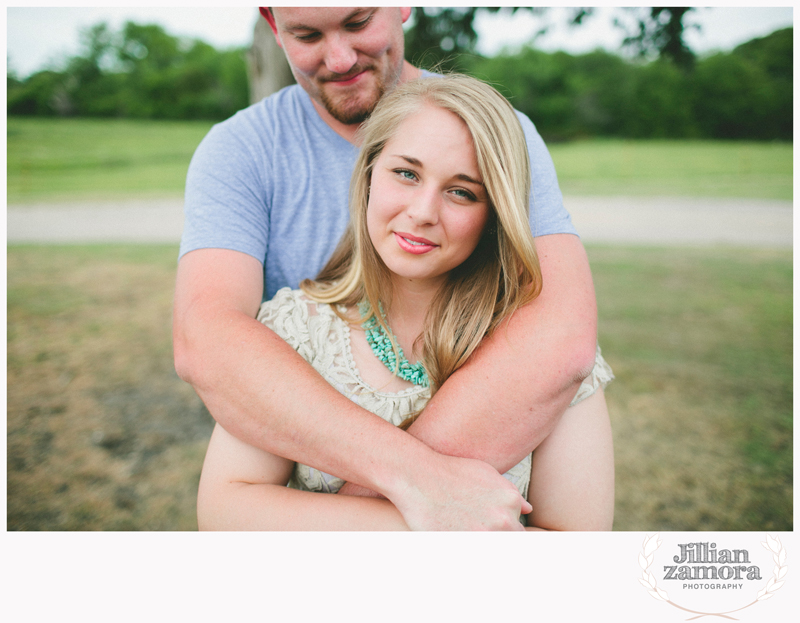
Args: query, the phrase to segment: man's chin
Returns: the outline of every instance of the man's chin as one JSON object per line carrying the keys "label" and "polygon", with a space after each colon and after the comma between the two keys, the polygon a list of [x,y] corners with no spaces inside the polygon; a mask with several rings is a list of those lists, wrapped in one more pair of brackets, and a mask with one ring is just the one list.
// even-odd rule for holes
{"label": "man's chin", "polygon": [[323,97],[323,104],[330,115],[339,122],[346,125],[360,124],[368,118],[378,101],[370,105],[356,104],[344,102],[331,102]]}
{"label": "man's chin", "polygon": [[341,123],[348,125],[360,124],[367,119],[374,109],[383,94],[383,90],[379,85],[366,94],[360,94],[360,97],[343,97],[335,98],[331,97],[323,90],[321,93],[321,100],[324,107],[332,117]]}

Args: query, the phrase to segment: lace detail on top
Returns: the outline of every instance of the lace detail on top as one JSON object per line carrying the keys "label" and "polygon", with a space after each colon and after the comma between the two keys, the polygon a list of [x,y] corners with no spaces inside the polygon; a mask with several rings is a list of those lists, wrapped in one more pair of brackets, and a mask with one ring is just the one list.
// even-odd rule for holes
{"label": "lace detail on top", "polygon": [[[430,398],[430,388],[416,386],[397,392],[382,392],[370,386],[362,379],[353,359],[350,341],[350,328],[329,305],[313,302],[299,290],[284,288],[277,292],[273,299],[262,304],[257,319],[275,332],[305,359],[338,391],[358,405],[396,426],[412,414],[422,410]],[[336,493],[344,484],[344,480],[298,462],[287,485],[292,488],[320,492]],[[595,369],[590,377],[585,380],[571,404],[576,404],[594,393],[598,387],[606,385],[613,377],[611,370],[602,358],[598,347]],[[504,475],[526,496],[530,477],[531,459],[529,455]]]}

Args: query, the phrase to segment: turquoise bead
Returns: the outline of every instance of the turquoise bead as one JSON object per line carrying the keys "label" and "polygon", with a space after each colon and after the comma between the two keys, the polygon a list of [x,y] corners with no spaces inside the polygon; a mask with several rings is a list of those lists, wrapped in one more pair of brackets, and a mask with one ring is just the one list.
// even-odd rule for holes
{"label": "turquoise bead", "polygon": [[[373,352],[382,363],[390,370],[401,378],[419,386],[429,387],[429,380],[427,374],[421,362],[412,365],[406,358],[398,343],[396,356],[389,337],[373,315],[369,320],[363,321],[362,326],[365,330],[367,340]],[[367,301],[362,301],[359,305],[359,311],[363,319],[369,312],[369,305]],[[385,323],[386,319],[382,306],[379,304],[379,310]],[[398,366],[398,356],[400,361]]]}

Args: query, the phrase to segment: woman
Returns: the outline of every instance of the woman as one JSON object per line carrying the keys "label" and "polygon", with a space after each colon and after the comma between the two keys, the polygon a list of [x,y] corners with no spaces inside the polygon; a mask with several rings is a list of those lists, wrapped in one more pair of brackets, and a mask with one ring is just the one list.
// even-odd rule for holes
{"label": "woman", "polygon": [[[407,427],[433,394],[514,311],[539,295],[541,275],[528,220],[530,169],[523,132],[511,105],[491,87],[466,76],[450,76],[405,83],[383,98],[364,127],[362,148],[351,181],[351,226],[335,254],[316,281],[305,281],[299,290],[284,289],[262,307],[258,317],[299,352],[339,391],[394,425]],[[217,425],[209,446],[197,500],[200,529],[407,529],[400,514],[388,500],[335,495],[343,480],[244,444]],[[613,515],[613,457],[610,428],[601,389],[613,376],[598,353],[597,373],[585,381],[567,412],[533,456],[527,456],[505,475],[531,506],[515,495],[518,513],[533,509],[528,523],[546,529],[610,529]]]}

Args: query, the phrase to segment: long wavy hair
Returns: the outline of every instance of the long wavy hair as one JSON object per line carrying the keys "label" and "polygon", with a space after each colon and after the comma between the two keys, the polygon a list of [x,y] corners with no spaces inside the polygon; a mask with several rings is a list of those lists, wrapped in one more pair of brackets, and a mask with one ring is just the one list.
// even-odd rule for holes
{"label": "long wavy hair", "polygon": [[479,243],[469,258],[451,272],[427,310],[424,331],[415,344],[422,340],[421,359],[427,371],[433,393],[457,370],[463,365],[485,337],[491,335],[501,322],[521,306],[538,296],[541,289],[541,273],[528,218],[530,191],[530,165],[524,133],[515,112],[507,100],[488,84],[467,76],[454,74],[438,78],[426,78],[403,83],[383,98],[360,130],[362,145],[351,180],[350,193],[351,221],[333,256],[315,280],[305,280],[300,287],[313,300],[353,309],[360,301],[367,300],[371,315],[391,334],[381,314],[375,312],[381,303],[386,311],[391,310],[392,293],[390,273],[373,246],[367,230],[367,211],[373,167],[384,147],[404,120],[425,105],[435,106],[453,113],[465,123],[473,140],[479,170],[489,198],[491,213]]}

